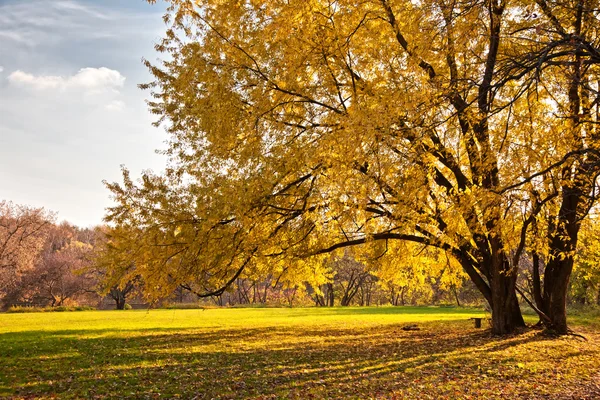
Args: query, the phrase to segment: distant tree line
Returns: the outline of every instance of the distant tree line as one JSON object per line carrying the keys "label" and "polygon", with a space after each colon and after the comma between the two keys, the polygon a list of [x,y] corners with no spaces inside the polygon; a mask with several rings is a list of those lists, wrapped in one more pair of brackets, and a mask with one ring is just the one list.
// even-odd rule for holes
{"label": "distant tree line", "polygon": [[96,261],[97,250],[105,244],[105,227],[80,228],[66,222],[58,223],[54,214],[43,209],[24,206],[2,201],[0,205],[0,305],[5,308],[15,305],[20,306],[53,307],[72,305],[88,305],[97,306],[104,301],[113,300],[116,308],[124,308],[125,297],[133,292],[133,287],[127,284],[111,287],[106,287],[105,273]]}
{"label": "distant tree line", "polygon": [[[132,266],[135,249],[119,247],[119,236],[124,233],[109,227],[80,228],[65,222],[58,224],[54,214],[43,209],[24,206],[2,201],[0,205],[0,304],[4,309],[13,305],[47,307],[71,305],[109,306],[123,310],[128,302],[144,302],[145,284],[138,275],[127,275],[136,269]],[[472,283],[465,278],[460,269],[441,254],[413,246],[401,249],[397,258],[399,265],[387,265],[379,260],[347,249],[325,259],[315,270],[319,273],[313,277],[266,273],[262,274],[258,268],[240,276],[223,292],[204,299],[203,303],[221,306],[268,305],[285,306],[347,306],[453,304],[460,306],[467,304],[483,304],[483,299]],[[577,304],[600,304],[600,235],[592,220],[584,226],[570,288],[570,302]],[[143,303],[148,307],[162,303],[198,303],[196,285],[180,285],[175,291],[166,292],[161,303]],[[523,258],[522,263],[526,272],[519,282],[524,292],[534,298],[536,291],[533,278],[535,258],[528,253]]]}

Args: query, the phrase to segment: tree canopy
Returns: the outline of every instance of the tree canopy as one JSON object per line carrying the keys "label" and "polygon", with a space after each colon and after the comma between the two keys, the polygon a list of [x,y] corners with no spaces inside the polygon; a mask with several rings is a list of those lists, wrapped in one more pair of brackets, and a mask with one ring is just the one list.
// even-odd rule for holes
{"label": "tree canopy", "polygon": [[534,257],[536,309],[546,325],[562,333],[567,332],[565,301],[580,224],[595,201],[598,160],[599,80],[598,2],[594,0],[521,1],[391,0],[268,0],[170,0],[165,38],[155,46],[166,58],[158,63],[146,62],[155,80],[142,86],[153,93],[149,106],[169,132],[169,166],[164,174],[145,173],[138,183],[124,170],[124,182],[108,184],[117,204],[109,211],[108,220],[132,232],[129,240],[136,249],[136,271],[158,292],[184,283],[203,295],[218,293],[245,271],[263,268],[283,276],[315,277],[325,254],[343,247],[362,245],[357,251],[373,258],[390,257],[390,241],[407,241],[441,250],[454,259],[478,288],[492,308],[493,332],[503,335],[524,325],[517,299],[517,278],[522,257]]}

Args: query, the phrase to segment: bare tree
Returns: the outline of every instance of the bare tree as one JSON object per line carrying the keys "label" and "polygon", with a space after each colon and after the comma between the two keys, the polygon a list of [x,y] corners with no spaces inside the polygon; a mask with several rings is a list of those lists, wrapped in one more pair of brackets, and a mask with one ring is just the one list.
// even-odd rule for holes
{"label": "bare tree", "polygon": [[14,285],[24,271],[33,268],[36,259],[44,244],[48,231],[54,220],[54,215],[41,208],[33,208],[15,204],[5,201],[0,201],[0,295],[5,294],[7,289]]}
{"label": "bare tree", "polygon": [[73,300],[77,297],[94,291],[95,280],[88,269],[93,248],[89,243],[84,243],[76,240],[78,229],[68,224],[64,223],[60,225],[49,225],[42,249],[35,254],[36,258],[33,267],[24,272],[6,297],[4,302],[20,303],[24,302],[37,305],[58,306],[64,305],[67,300]]}

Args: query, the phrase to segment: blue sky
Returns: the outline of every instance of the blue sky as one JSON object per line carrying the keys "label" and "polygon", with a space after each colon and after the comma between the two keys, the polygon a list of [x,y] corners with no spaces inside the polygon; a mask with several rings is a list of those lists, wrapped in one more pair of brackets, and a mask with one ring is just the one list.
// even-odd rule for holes
{"label": "blue sky", "polygon": [[41,207],[57,212],[59,221],[66,220],[81,226],[89,226],[101,223],[105,208],[111,204],[108,191],[103,187],[102,180],[114,181],[120,179],[120,165],[125,164],[136,175],[147,168],[160,172],[166,161],[154,151],[163,147],[167,137],[163,130],[150,126],[154,118],[147,111],[145,100],[149,94],[138,89],[137,84],[149,81],[150,75],[140,61],[143,57],[154,61],[158,56],[152,48],[166,30],[162,18],[166,7],[165,2],[150,6],[145,0],[0,0],[0,199]]}

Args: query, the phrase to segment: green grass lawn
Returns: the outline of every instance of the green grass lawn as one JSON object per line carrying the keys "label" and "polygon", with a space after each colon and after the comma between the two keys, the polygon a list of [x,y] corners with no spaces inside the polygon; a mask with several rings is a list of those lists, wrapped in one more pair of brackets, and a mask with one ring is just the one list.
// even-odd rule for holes
{"label": "green grass lawn", "polygon": [[[571,321],[575,329],[587,337],[587,342],[574,337],[550,338],[534,330],[508,338],[493,338],[486,329],[474,329],[469,317],[486,315],[478,310],[428,307],[382,307],[377,308],[223,309],[191,310],[108,311],[20,314],[0,314],[0,397],[19,398],[261,398],[357,398],[438,399],[481,398],[600,398],[600,323],[594,318],[577,317]],[[420,331],[402,331],[401,326],[415,323],[421,327]]]}

